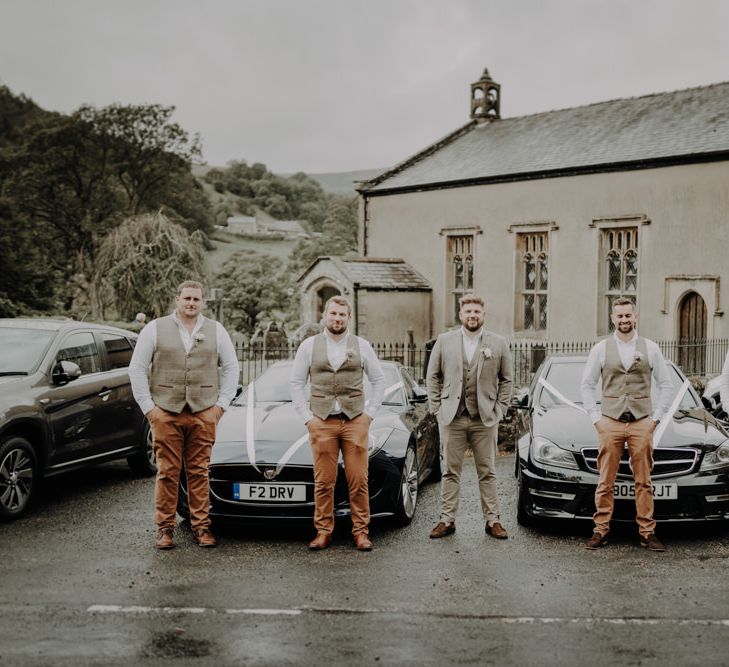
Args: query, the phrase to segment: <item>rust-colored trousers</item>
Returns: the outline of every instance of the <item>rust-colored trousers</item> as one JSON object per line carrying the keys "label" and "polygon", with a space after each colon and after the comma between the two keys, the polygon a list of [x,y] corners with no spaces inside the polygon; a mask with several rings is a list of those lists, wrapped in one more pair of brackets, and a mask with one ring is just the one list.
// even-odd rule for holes
{"label": "rust-colored trousers", "polygon": [[653,488],[650,474],[653,466],[652,434],[654,422],[649,416],[633,422],[622,422],[603,415],[601,422],[602,432],[599,437],[598,469],[600,477],[595,496],[596,511],[594,515],[595,531],[603,535],[608,534],[614,506],[614,485],[625,442],[628,446],[635,486],[636,519],[640,535],[645,536],[655,532]]}
{"label": "rust-colored trousers", "polygon": [[362,533],[367,534],[370,518],[368,484],[368,438],[370,418],[363,414],[349,420],[339,417],[329,417],[325,421],[315,416],[307,423],[313,456],[315,487],[314,491],[315,501],[314,525],[317,532],[332,533],[334,526],[334,492],[337,475],[339,451],[341,450],[348,487],[353,534]]}
{"label": "rust-colored trousers", "polygon": [[184,461],[187,483],[191,529],[209,528],[209,484],[208,469],[212,447],[214,442],[217,422],[214,407],[192,414],[187,406],[178,414],[161,410],[156,418],[150,422],[158,468],[155,491],[155,520],[158,528],[175,528],[180,472]]}

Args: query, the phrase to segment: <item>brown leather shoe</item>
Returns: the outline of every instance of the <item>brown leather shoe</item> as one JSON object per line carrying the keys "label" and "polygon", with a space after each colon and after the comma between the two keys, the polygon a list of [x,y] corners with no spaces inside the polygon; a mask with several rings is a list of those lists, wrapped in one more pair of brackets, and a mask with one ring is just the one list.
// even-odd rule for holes
{"label": "brown leather shoe", "polygon": [[644,547],[651,551],[660,552],[664,552],[666,549],[664,545],[655,535],[656,534],[651,533],[646,537],[640,536],[640,544]]}
{"label": "brown leather shoe", "polygon": [[209,529],[205,528],[199,528],[193,532],[193,538],[197,545],[201,547],[208,548],[212,548],[216,546],[216,541]]}
{"label": "brown leather shoe", "polygon": [[491,536],[497,539],[508,539],[508,534],[500,522],[497,521],[490,525],[486,524],[485,532]]}
{"label": "brown leather shoe", "polygon": [[166,550],[174,548],[173,535],[173,529],[168,527],[165,528],[161,528],[157,530],[155,548],[161,550]]}
{"label": "brown leather shoe", "polygon": [[607,545],[607,534],[604,535],[597,532],[594,532],[592,536],[588,539],[584,546],[588,549],[595,550]]}
{"label": "brown leather shoe", "polygon": [[355,534],[353,536],[356,549],[362,551],[371,551],[373,547],[372,543],[369,539],[366,533],[361,532]]}
{"label": "brown leather shoe", "polygon": [[439,522],[432,530],[429,537],[432,539],[436,539],[444,537],[451,534],[455,532],[456,528],[454,522],[448,523],[443,522]]}
{"label": "brown leather shoe", "polygon": [[330,545],[332,537],[330,533],[318,532],[315,538],[309,543],[308,548],[311,550],[321,550],[325,549]]}

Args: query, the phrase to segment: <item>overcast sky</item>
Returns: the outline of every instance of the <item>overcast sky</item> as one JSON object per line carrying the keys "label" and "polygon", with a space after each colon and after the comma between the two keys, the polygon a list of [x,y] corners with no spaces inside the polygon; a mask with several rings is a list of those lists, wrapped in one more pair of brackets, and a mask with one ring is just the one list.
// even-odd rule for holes
{"label": "overcast sky", "polygon": [[485,66],[502,87],[502,118],[607,100],[729,81],[729,1],[719,0],[208,0],[0,0],[0,81],[16,93],[25,93],[46,109],[70,112],[85,103],[102,106],[112,103],[159,103],[176,106],[175,120],[191,133],[200,133],[206,162],[219,166],[233,159],[263,162],[275,172],[328,172],[391,166],[468,121],[470,83],[478,80]]}

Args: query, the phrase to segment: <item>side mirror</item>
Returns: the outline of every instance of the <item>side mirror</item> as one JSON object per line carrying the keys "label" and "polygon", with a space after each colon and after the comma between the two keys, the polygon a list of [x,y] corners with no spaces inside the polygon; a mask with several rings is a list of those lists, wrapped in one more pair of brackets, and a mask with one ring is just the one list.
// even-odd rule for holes
{"label": "side mirror", "polygon": [[410,398],[410,402],[417,404],[427,403],[428,399],[428,395],[427,391],[423,388],[419,386],[415,385],[412,390]]}
{"label": "side mirror", "polygon": [[523,388],[512,398],[512,407],[519,409],[527,409],[529,406],[529,393],[527,388]]}
{"label": "side mirror", "polygon": [[55,385],[63,385],[79,378],[82,373],[80,368],[76,363],[66,360],[62,360],[57,363],[52,372],[52,380]]}

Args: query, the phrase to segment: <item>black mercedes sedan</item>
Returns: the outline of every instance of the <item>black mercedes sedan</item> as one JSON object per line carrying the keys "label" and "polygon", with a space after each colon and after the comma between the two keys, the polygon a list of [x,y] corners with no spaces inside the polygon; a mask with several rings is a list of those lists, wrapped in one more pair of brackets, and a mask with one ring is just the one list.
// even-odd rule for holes
{"label": "black mercedes sedan", "polygon": [[[598,480],[597,461],[598,446],[596,430],[581,405],[580,383],[586,356],[551,356],[541,365],[519,407],[526,410],[528,429],[518,440],[515,472],[518,485],[518,523],[529,525],[545,519],[591,519],[595,511],[594,496]],[[654,483],[655,519],[659,522],[729,519],[729,437],[722,424],[705,409],[699,396],[677,367],[669,363],[669,370],[675,389],[670,415],[659,425],[654,438],[654,466],[651,477]],[[615,485],[614,521],[635,521],[634,487],[627,448],[623,455]]]}
{"label": "black mercedes sedan", "polygon": [[[312,458],[307,429],[293,408],[289,388],[292,361],[281,361],[273,364],[238,396],[220,422],[210,464],[211,518],[217,522],[246,522],[256,520],[312,520],[314,511],[314,479]],[[390,517],[399,525],[409,524],[416,510],[419,486],[426,478],[440,475],[438,420],[427,412],[427,393],[412,378],[406,368],[395,362],[382,362],[386,388],[382,406],[370,426],[369,451],[369,483],[371,518]],[[350,513],[347,486],[340,455],[339,472],[335,489],[335,517],[347,517]],[[189,517],[185,482],[182,478],[177,511],[183,517]],[[365,381],[366,396],[370,388]]]}

